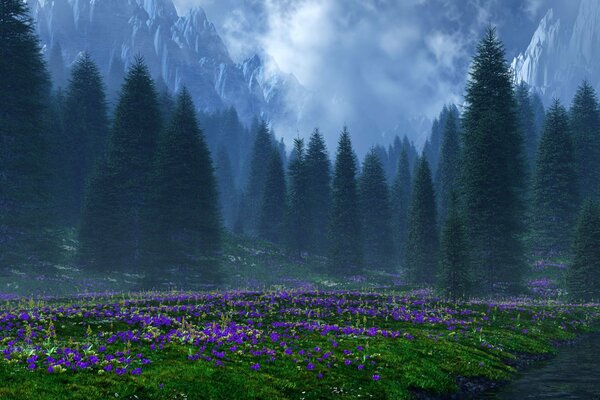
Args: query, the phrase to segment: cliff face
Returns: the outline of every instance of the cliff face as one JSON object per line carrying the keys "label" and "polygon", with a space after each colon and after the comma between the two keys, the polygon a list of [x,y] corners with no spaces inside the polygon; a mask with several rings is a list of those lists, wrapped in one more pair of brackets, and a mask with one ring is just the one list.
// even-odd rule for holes
{"label": "cliff face", "polygon": [[576,17],[573,21],[567,21],[550,9],[542,19],[526,50],[513,60],[512,65],[516,81],[525,81],[541,94],[546,105],[555,97],[560,98],[563,103],[569,104],[581,80],[587,79],[596,89],[600,89],[600,53],[598,49],[600,45],[600,2],[593,0],[581,0]]}
{"label": "cliff face", "polygon": [[61,71],[53,71],[61,61],[67,68],[83,50],[90,53],[107,79],[108,90],[114,93],[118,88],[127,67],[136,56],[143,56],[153,76],[162,79],[170,91],[176,91],[185,85],[191,92],[199,110],[208,111],[234,106],[243,120],[248,121],[254,116],[278,119],[286,118],[293,122],[297,118],[299,111],[290,105],[287,98],[302,98],[305,91],[293,75],[282,73],[267,55],[256,55],[240,63],[235,63],[231,58],[226,46],[213,25],[200,7],[193,9],[183,16],[179,16],[171,0],[33,0],[31,9],[43,47],[51,59],[53,52],[55,60],[50,60],[50,70],[59,76]]}

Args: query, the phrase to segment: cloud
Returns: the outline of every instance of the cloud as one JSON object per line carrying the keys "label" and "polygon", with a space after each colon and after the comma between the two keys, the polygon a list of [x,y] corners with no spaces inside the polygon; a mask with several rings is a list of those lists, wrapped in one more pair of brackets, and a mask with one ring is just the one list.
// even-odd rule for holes
{"label": "cloud", "polygon": [[[239,61],[264,49],[283,71],[293,73],[313,94],[304,111],[305,119],[296,126],[279,128],[278,133],[291,141],[298,129],[306,135],[314,126],[320,126],[333,145],[343,124],[348,124],[359,152],[380,141],[382,133],[414,116],[435,117],[445,103],[461,101],[471,55],[484,28],[491,23],[498,26],[501,37],[507,41],[508,58],[526,46],[531,35],[525,28],[533,24],[529,15],[540,12],[548,0],[527,0],[527,9],[521,0],[326,0],[175,0],[179,10],[194,3],[202,6],[225,40],[233,57]],[[297,99],[289,99],[291,104],[297,104]]]}

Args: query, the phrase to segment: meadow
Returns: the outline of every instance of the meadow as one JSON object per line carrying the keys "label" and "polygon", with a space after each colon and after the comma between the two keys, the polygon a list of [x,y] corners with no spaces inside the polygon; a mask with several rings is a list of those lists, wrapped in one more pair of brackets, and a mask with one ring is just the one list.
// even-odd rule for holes
{"label": "meadow", "polygon": [[546,300],[476,301],[457,303],[445,301],[426,291],[403,293],[390,292],[330,291],[297,289],[265,291],[166,292],[119,295],[82,295],[67,299],[28,300],[6,297],[0,308],[0,399],[80,399],[103,398],[144,399],[303,399],[343,398],[408,399],[425,394],[433,396],[458,391],[460,382],[509,380],[515,371],[514,364],[524,355],[550,355],[555,351],[553,344],[596,329],[600,320],[599,304],[569,305]]}
{"label": "meadow", "polygon": [[[343,279],[327,275],[323,258],[313,256],[293,257],[279,247],[265,242],[228,236],[220,262],[224,280],[219,287],[196,285],[194,271],[166,271],[157,292],[137,292],[142,276],[123,272],[93,273],[62,262],[48,268],[9,271],[0,288],[0,399],[296,399],[363,398],[386,399],[433,398],[453,392],[478,389],[513,378],[521,361],[551,357],[556,351],[555,344],[600,329],[600,304],[570,305],[562,295],[565,269],[560,260],[533,262],[528,275],[529,296],[517,299],[452,301],[438,297],[434,291],[416,289],[406,285],[403,276],[370,269],[364,274]],[[74,248],[67,239],[62,245],[68,261]]]}

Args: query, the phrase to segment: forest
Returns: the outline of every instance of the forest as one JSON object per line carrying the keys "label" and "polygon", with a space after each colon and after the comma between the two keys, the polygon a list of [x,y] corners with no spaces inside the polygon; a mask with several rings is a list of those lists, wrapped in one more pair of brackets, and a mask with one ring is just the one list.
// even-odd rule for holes
{"label": "forest", "polygon": [[479,40],[473,55],[463,104],[443,107],[422,150],[404,136],[386,147],[376,144],[360,159],[352,145],[352,127],[341,124],[337,149],[328,149],[322,131],[299,132],[290,149],[278,140],[268,120],[259,115],[246,127],[233,107],[210,113],[198,111],[185,85],[174,94],[150,73],[141,55],[132,60],[118,93],[109,93],[92,55],[83,52],[62,78],[52,77],[28,15],[27,5],[17,0],[0,0],[0,351],[1,398],[205,398],[443,398],[477,378],[493,382],[511,379],[523,354],[552,355],[556,344],[600,328],[600,107],[595,89],[584,80],[573,99],[556,99],[546,110],[538,94],[523,82],[514,82],[501,39],[491,25]]}

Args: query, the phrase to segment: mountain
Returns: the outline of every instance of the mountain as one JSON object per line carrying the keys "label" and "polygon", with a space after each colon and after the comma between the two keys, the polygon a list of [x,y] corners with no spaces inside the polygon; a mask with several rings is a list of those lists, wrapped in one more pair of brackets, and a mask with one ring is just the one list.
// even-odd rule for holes
{"label": "mountain", "polygon": [[182,16],[178,15],[172,0],[30,0],[32,14],[51,71],[57,82],[64,84],[65,72],[60,70],[73,63],[81,52],[88,51],[99,66],[106,79],[110,97],[114,99],[126,69],[137,55],[143,56],[153,76],[165,83],[169,90],[176,91],[185,85],[192,94],[199,111],[209,112],[234,106],[242,119],[247,123],[255,116],[294,122],[298,117],[298,103],[290,104],[289,99],[305,99],[306,91],[293,75],[281,72],[274,61],[267,54],[255,55],[240,63],[233,61],[225,44],[203,10],[197,7]]}
{"label": "mountain", "polygon": [[572,1],[577,11],[574,18],[561,15],[552,9],[548,10],[546,14],[541,20],[525,52],[520,54],[513,60],[512,65],[516,81],[525,81],[542,95],[545,104],[549,104],[554,97],[559,98],[566,104],[570,103],[577,88],[585,78],[596,90],[600,90],[600,53],[598,49],[600,42],[600,3],[596,0]]}

